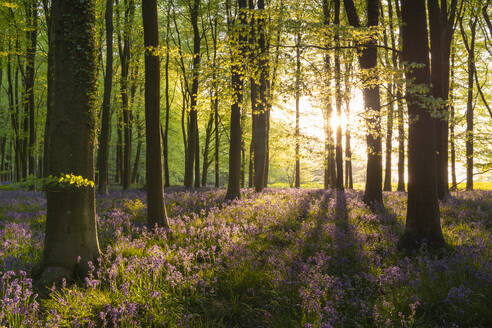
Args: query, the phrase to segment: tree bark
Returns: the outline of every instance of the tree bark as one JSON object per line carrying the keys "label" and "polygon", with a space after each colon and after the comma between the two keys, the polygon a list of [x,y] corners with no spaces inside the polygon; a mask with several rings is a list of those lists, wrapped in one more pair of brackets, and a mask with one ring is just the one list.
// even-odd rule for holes
{"label": "tree bark", "polygon": [[26,33],[26,37],[28,41],[26,56],[26,80],[25,84],[26,90],[25,94],[27,109],[27,114],[29,118],[29,143],[27,151],[28,157],[28,174],[36,175],[35,164],[36,131],[35,120],[35,102],[34,93],[35,71],[35,60],[37,41],[38,14],[37,3],[33,2],[26,3],[27,20],[30,28]]}
{"label": "tree bark", "polygon": [[144,32],[145,58],[145,114],[146,136],[146,174],[147,196],[147,223],[149,227],[160,226],[169,228],[166,210],[164,203],[164,193],[162,177],[161,148],[160,123],[160,63],[158,53],[155,52],[159,47],[157,0],[144,0],[142,3],[142,16]]}
{"label": "tree bark", "polygon": [[241,145],[242,141],[241,120],[241,110],[243,105],[244,63],[244,49],[246,41],[246,35],[245,26],[247,23],[247,4],[246,0],[238,0],[238,4],[239,10],[238,14],[239,22],[231,32],[234,46],[231,50],[231,58],[232,62],[231,73],[233,100],[231,107],[230,147],[229,150],[229,173],[226,199],[233,199],[240,198],[241,160]]}
{"label": "tree bark", "polygon": [[468,58],[467,62],[468,70],[467,100],[466,121],[466,190],[470,191],[473,190],[473,149],[474,131],[473,133],[474,125],[473,119],[474,113],[473,94],[475,67],[475,49],[476,27],[478,20],[476,17],[470,23],[470,39],[468,39],[461,20],[460,23],[460,28],[464,44],[468,54]]}
{"label": "tree bark", "polygon": [[258,101],[255,107],[256,113],[254,153],[254,182],[256,192],[261,192],[265,186],[265,179],[267,159],[267,128],[268,122],[267,107],[268,97],[267,80],[269,75],[268,70],[268,53],[266,37],[266,20],[264,16],[265,14],[265,0],[258,0],[257,4],[258,6],[259,17],[256,18],[258,29],[258,53],[259,57],[258,62],[259,77],[258,96]]}
{"label": "tree bark", "polygon": [[[399,242],[399,248],[418,248],[424,239],[430,246],[443,246],[444,242],[440,224],[435,167],[435,137],[433,120],[428,109],[422,106],[418,101],[419,95],[407,92],[406,96],[409,116],[409,136],[408,147],[409,163],[408,167],[409,173],[407,215],[404,233]],[[409,63],[424,64],[419,68],[409,70],[406,75],[407,81],[428,87],[430,83],[428,37],[425,6],[425,0],[403,0],[402,7],[402,22],[403,60]]]}
{"label": "tree bark", "polygon": [[[54,0],[52,4],[52,31],[53,71],[53,96],[48,133],[50,142],[47,151],[48,173],[56,177],[66,174],[72,174],[94,181],[94,161],[93,157],[95,130],[94,122],[97,68],[95,58],[95,1]],[[47,184],[47,218],[44,248],[40,279],[44,286],[50,286],[51,282],[58,281],[63,277],[84,276],[89,270],[88,261],[95,261],[100,254],[95,215],[95,199],[94,188],[90,185],[77,187],[58,183]]]}
{"label": "tree bark", "polygon": [[443,199],[449,195],[448,176],[448,105],[450,62],[450,48],[454,32],[456,12],[458,3],[458,0],[451,0],[449,10],[447,7],[447,1],[441,1],[439,6],[438,0],[428,0],[429,26],[430,31],[432,95],[436,98],[442,99],[445,103],[439,110],[437,117],[435,117],[436,137],[437,167],[436,165],[438,195],[439,199]]}
{"label": "tree bark", "polygon": [[99,184],[98,192],[101,194],[108,194],[109,180],[108,174],[109,154],[109,143],[111,131],[111,107],[110,109],[113,69],[113,0],[107,0],[106,3],[105,15],[106,35],[106,73],[104,77],[104,88],[102,108],[101,133],[99,141],[98,158],[97,164],[99,173]]}
{"label": "tree bark", "polygon": [[[192,79],[191,77],[192,82],[190,98],[190,108],[188,126],[188,134],[187,157],[185,165],[185,172],[184,183],[186,188],[193,188],[193,173],[195,161],[199,158],[196,152],[197,150],[199,141],[197,131],[198,133],[197,120],[197,102],[199,82],[200,52],[200,32],[198,26],[198,19],[200,3],[200,0],[193,0],[193,5],[190,9],[190,14],[193,31],[193,42]],[[199,180],[199,174],[194,178]],[[198,168],[198,174],[199,172],[199,166]]]}
{"label": "tree bark", "polygon": [[301,36],[301,32],[298,30],[296,40],[296,77],[295,94],[296,110],[295,133],[295,179],[294,184],[295,188],[300,188],[300,125],[299,127],[300,119],[300,89],[301,85],[300,81],[301,75],[301,64],[300,57],[301,53],[300,48]]}
{"label": "tree bark", "polygon": [[455,129],[454,131],[455,123],[455,117],[454,94],[454,89],[455,85],[454,74],[455,70],[454,66],[455,60],[455,53],[453,52],[451,60],[450,95],[449,93],[450,107],[450,122],[449,126],[450,130],[450,140],[451,162],[451,171],[452,183],[451,190],[455,191],[457,190],[456,167],[456,161],[455,138]]}
{"label": "tree bark", "polygon": [[[336,30],[334,38],[336,47],[335,52],[335,58],[334,62],[335,68],[335,98],[337,113],[337,117],[341,119],[342,113],[342,98],[341,79],[340,56],[340,49],[338,49],[340,42],[340,38],[338,30]],[[342,127],[339,119],[339,123],[336,128],[336,188],[343,189],[343,158],[342,135]],[[335,12],[334,19],[334,23],[338,28],[340,25],[340,0],[334,0]]]}
{"label": "tree bark", "polygon": [[[345,134],[345,138],[346,143],[345,150],[345,186],[350,189],[353,189],[352,160],[351,159],[352,155],[351,148],[351,139],[350,124],[347,124]],[[350,111],[351,87],[350,74],[352,74],[351,69],[351,64],[346,64],[345,75],[345,94],[346,116],[347,118],[351,118]]]}
{"label": "tree bark", "polygon": [[[333,113],[332,101],[331,78],[332,78],[331,73],[332,70],[330,60],[330,55],[327,53],[324,54],[324,64],[326,91],[325,101],[323,114],[324,124],[325,139],[324,179],[324,188],[328,189],[329,187],[334,188],[336,187],[336,170],[335,147],[333,137],[333,133],[330,120]],[[330,6],[328,0],[323,0],[323,25],[328,26],[330,25]]]}
{"label": "tree bark", "polygon": [[[376,203],[382,203],[382,157],[381,153],[382,149],[381,137],[380,108],[380,100],[379,85],[368,85],[363,88],[363,95],[366,113],[366,122],[368,129],[368,133],[366,137],[367,147],[367,169],[365,189],[363,200],[367,204],[373,205]],[[376,68],[377,64],[377,52],[375,40],[369,40],[365,45],[359,57],[360,69],[369,70]],[[378,25],[379,12],[378,8],[379,0],[367,0],[367,22],[368,27],[374,26]],[[360,27],[359,18],[352,0],[344,0],[347,15],[350,25],[356,27]]]}

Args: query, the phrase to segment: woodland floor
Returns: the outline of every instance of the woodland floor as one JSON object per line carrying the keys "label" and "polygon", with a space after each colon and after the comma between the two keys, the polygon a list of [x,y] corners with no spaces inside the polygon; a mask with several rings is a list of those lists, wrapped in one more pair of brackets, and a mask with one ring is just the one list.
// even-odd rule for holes
{"label": "woodland floor", "polygon": [[224,202],[225,190],[192,192],[176,191],[166,194],[171,233],[160,229],[150,231],[145,228],[145,193],[140,191],[118,192],[97,199],[99,240],[103,254],[92,273],[85,281],[71,282],[53,288],[49,296],[42,299],[33,291],[29,273],[42,254],[46,202],[41,193],[22,191],[0,191],[0,327],[72,327],[375,327],[492,327],[492,191],[454,192],[451,198],[441,204],[441,222],[448,247],[440,251],[429,250],[424,246],[414,254],[403,254],[395,248],[403,229],[406,207],[406,193],[384,193],[384,209],[372,213],[362,202],[362,193],[358,191],[268,189],[262,195],[244,190],[240,201]]}

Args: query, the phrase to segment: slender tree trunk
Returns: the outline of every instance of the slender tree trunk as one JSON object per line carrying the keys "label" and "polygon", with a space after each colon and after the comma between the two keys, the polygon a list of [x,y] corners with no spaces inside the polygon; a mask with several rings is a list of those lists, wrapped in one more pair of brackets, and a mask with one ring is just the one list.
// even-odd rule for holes
{"label": "slender tree trunk", "polygon": [[[368,85],[363,88],[363,95],[366,113],[366,120],[368,128],[368,133],[366,137],[367,145],[367,169],[365,189],[363,200],[367,204],[382,203],[382,157],[381,153],[382,149],[381,137],[380,108],[380,102],[379,85]],[[377,55],[376,42],[372,40],[366,43],[359,58],[361,69],[366,70],[370,70],[376,68],[377,64]],[[368,0],[367,5],[367,17],[368,27],[378,26],[379,10],[379,0]],[[360,27],[359,18],[356,13],[356,9],[352,0],[344,0],[347,16],[351,26]]]}
{"label": "slender tree trunk", "polygon": [[439,5],[438,0],[428,0],[429,26],[430,30],[431,60],[431,68],[432,94],[435,98],[440,98],[445,102],[439,112],[439,116],[435,118],[436,131],[437,175],[437,181],[438,195],[439,199],[444,199],[449,195],[448,174],[448,104],[450,65],[450,50],[456,22],[456,17],[458,2],[462,3],[462,0],[451,0],[448,7],[448,1],[441,1]]}
{"label": "slender tree trunk", "polygon": [[[325,83],[326,83],[325,109],[323,113],[325,137],[324,183],[324,188],[326,189],[330,187],[335,189],[336,185],[336,168],[335,149],[333,137],[333,133],[330,120],[333,114],[331,83],[331,71],[332,71],[329,54],[325,52],[324,57]],[[330,26],[330,6],[328,0],[323,0],[323,24],[326,26]]]}
{"label": "slender tree trunk", "polygon": [[28,174],[36,175],[35,164],[36,131],[35,126],[35,102],[34,93],[35,71],[35,60],[37,40],[37,28],[38,14],[37,3],[34,2],[30,3],[26,3],[26,12],[28,13],[27,18],[30,29],[26,33],[26,37],[28,41],[26,60],[26,90],[25,95],[29,120],[29,134],[28,157]]}
{"label": "slender tree trunk", "polygon": [[160,226],[169,228],[169,223],[167,217],[166,208],[164,204],[164,191],[162,177],[161,148],[160,123],[160,63],[158,54],[154,51],[159,47],[157,0],[146,0],[142,2],[142,16],[144,32],[144,44],[146,49],[145,56],[145,114],[146,136],[146,174],[147,196],[147,223],[149,227]]}
{"label": "slender tree trunk", "polygon": [[450,122],[449,126],[450,130],[450,139],[451,161],[451,169],[452,185],[451,190],[455,191],[457,190],[456,167],[456,161],[455,138],[455,129],[454,131],[455,123],[455,117],[454,94],[454,88],[455,84],[454,77],[455,68],[454,67],[455,57],[455,53],[453,52],[451,60],[451,70],[450,75],[451,73],[450,84],[450,92],[449,96],[450,102]]}
{"label": "slender tree trunk", "polygon": [[129,101],[129,74],[130,70],[131,48],[130,33],[133,25],[133,21],[135,6],[133,0],[124,0],[125,8],[123,30],[123,42],[121,42],[120,34],[118,32],[118,42],[121,65],[121,75],[120,88],[122,109],[123,125],[123,139],[124,143],[122,153],[122,185],[123,189],[127,189],[130,187],[131,179],[131,164],[132,142],[132,134],[131,109]]}
{"label": "slender tree trunk", "polygon": [[[409,92],[407,87],[407,99],[409,118],[409,139],[408,143],[409,167],[408,202],[406,223],[404,233],[399,242],[400,248],[418,248],[424,239],[428,245],[441,246],[444,242],[440,224],[435,167],[434,123],[429,111],[418,102],[418,95]],[[406,75],[407,81],[422,85],[430,85],[428,38],[425,5],[425,0],[403,0],[402,7],[402,22],[403,60],[409,63],[418,63],[424,66],[408,71]]]}
{"label": "slender tree trunk", "polygon": [[[336,128],[336,170],[337,168],[336,187],[339,189],[343,189],[343,158],[342,135],[342,127],[340,122]],[[337,117],[341,119],[342,113],[342,98],[341,79],[340,56],[340,50],[335,48],[335,98],[337,113]],[[340,0],[334,0],[335,12],[334,23],[338,28],[340,25]],[[338,29],[335,33],[335,46],[338,47],[340,44]]]}
{"label": "slender tree trunk", "polygon": [[[213,126],[214,112],[215,111],[211,110],[209,116],[209,118],[207,124],[205,138],[203,154],[202,174],[202,178],[201,183],[203,187],[206,187],[207,183],[208,173],[208,169],[210,165],[209,156],[210,146],[213,130],[212,132]],[[214,105],[214,101],[212,101],[211,106],[212,108]]]}
{"label": "slender tree trunk", "polygon": [[98,190],[100,194],[108,194],[109,174],[108,176],[109,167],[109,143],[111,131],[111,107],[110,109],[113,69],[113,0],[107,0],[106,3],[105,17],[106,33],[106,73],[104,77],[104,90],[102,108],[101,133],[99,141],[98,158],[97,164],[99,173],[99,186]]}
{"label": "slender tree trunk", "polygon": [[216,100],[214,104],[214,115],[215,137],[215,188],[219,188],[220,184],[220,180],[219,159],[219,153],[220,137],[219,128],[218,97],[218,91],[216,88],[215,93],[215,98]]}
{"label": "slender tree trunk", "polygon": [[[169,188],[170,184],[169,163],[169,157],[168,140],[169,130],[170,108],[169,81],[169,65],[170,57],[169,50],[166,50],[165,65],[165,97],[166,103],[165,124],[163,136],[163,146],[164,168],[164,186]],[[168,10],[168,22],[166,36],[166,47],[169,47],[168,36],[170,28],[169,22],[170,20]]]}
{"label": "slender tree trunk", "polygon": [[264,17],[265,13],[265,4],[264,0],[258,0],[257,4],[258,6],[259,17],[256,18],[258,29],[258,53],[259,57],[258,61],[259,77],[258,102],[255,107],[256,109],[255,138],[254,149],[254,182],[256,192],[261,192],[265,185],[265,181],[267,150],[267,127],[268,123],[267,106],[267,97],[268,93],[267,84],[267,80],[269,75],[268,70],[268,53],[266,37],[266,18]]}
{"label": "slender tree trunk", "polygon": [[[350,124],[347,124],[346,128],[345,139],[346,143],[345,150],[345,186],[350,189],[353,189],[352,162],[351,157],[352,157],[351,148],[351,137]],[[346,113],[346,117],[350,119],[351,118],[350,111],[351,87],[350,74],[352,74],[351,69],[351,64],[346,64],[345,75],[345,97]]]}
{"label": "slender tree trunk", "polygon": [[296,79],[295,94],[296,110],[295,133],[295,180],[294,184],[295,188],[300,188],[300,125],[299,127],[300,119],[300,89],[301,85],[300,82],[301,74],[300,47],[301,37],[301,33],[302,32],[298,31],[296,42]]}
{"label": "slender tree trunk", "polygon": [[247,4],[246,0],[238,0],[238,4],[239,10],[238,14],[239,22],[230,33],[234,41],[235,47],[231,48],[231,54],[232,62],[231,73],[233,100],[231,107],[230,147],[229,150],[229,174],[227,191],[226,195],[226,199],[231,199],[240,198],[241,160],[241,144],[242,140],[241,121],[241,111],[243,104],[243,90],[244,78],[243,74],[244,64],[244,50],[246,39],[245,27],[247,20],[246,12]]}
{"label": "slender tree trunk", "polygon": [[[193,3],[190,14],[193,31],[193,59],[191,95],[190,96],[191,100],[189,116],[188,131],[187,160],[185,164],[185,174],[184,183],[186,188],[192,188],[193,184],[193,171],[195,162],[198,158],[196,153],[199,141],[197,131],[198,133],[197,122],[197,102],[199,82],[200,52],[200,32],[198,26],[198,19],[200,3],[200,0],[194,0]],[[195,178],[199,180],[199,173]]]}
{"label": "slender tree trunk", "polygon": [[[53,95],[48,133],[50,142],[47,151],[48,173],[56,177],[70,173],[94,181],[94,121],[97,71],[95,57],[95,1],[84,1],[54,0],[52,4],[53,58]],[[67,184],[47,184],[47,211],[46,230],[42,265],[40,278],[43,286],[50,286],[51,282],[58,281],[63,277],[84,276],[89,270],[88,261],[95,261],[100,254],[95,214],[95,197],[93,185],[77,187]]]}
{"label": "slender tree trunk", "polygon": [[[138,175],[140,160],[141,154],[142,142],[144,137],[144,133],[143,128],[140,121],[138,121],[137,124],[137,132],[138,136],[136,153],[132,172],[131,182],[136,184],[138,181],[139,173]],[[162,125],[161,127],[161,134],[162,132]]]}
{"label": "slender tree trunk", "polygon": [[468,54],[468,74],[467,97],[466,124],[466,190],[470,191],[473,190],[473,151],[474,131],[473,133],[474,125],[473,119],[474,113],[473,94],[475,67],[475,49],[476,27],[478,19],[474,18],[472,22],[469,23],[470,29],[469,41],[461,21],[460,22],[460,28],[464,44]]}
{"label": "slender tree trunk", "polygon": [[195,175],[194,186],[195,188],[199,188],[201,179],[200,178],[200,144],[198,124],[198,117],[195,121],[195,133],[196,137],[195,150],[195,156],[194,177]]}

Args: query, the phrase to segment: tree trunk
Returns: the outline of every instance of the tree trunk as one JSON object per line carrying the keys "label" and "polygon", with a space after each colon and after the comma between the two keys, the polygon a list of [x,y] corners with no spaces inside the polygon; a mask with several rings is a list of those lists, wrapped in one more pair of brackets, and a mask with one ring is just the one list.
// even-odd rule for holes
{"label": "tree trunk", "polygon": [[[433,120],[428,109],[422,106],[418,101],[418,95],[407,92],[406,96],[409,116],[409,138],[408,145],[409,165],[408,202],[406,223],[404,233],[399,242],[400,248],[418,248],[424,239],[428,245],[437,246],[442,246],[444,242],[440,224],[435,167],[435,146],[434,141],[435,137]],[[403,60],[409,63],[417,63],[424,66],[408,71],[406,75],[407,81],[426,86],[430,85],[428,38],[425,7],[425,0],[403,0],[402,7],[402,22]]]}
{"label": "tree trunk", "polygon": [[[338,30],[336,30],[334,38],[336,47],[335,52],[335,98],[337,113],[337,117],[341,119],[342,113],[342,98],[341,79],[340,56],[340,49],[338,49],[340,43]],[[343,158],[342,135],[342,127],[339,119],[339,123],[336,128],[336,170],[337,174],[336,179],[336,188],[343,189]],[[334,20],[334,24],[338,27],[340,26],[340,0],[334,0],[335,12]]]}
{"label": "tree trunk", "polygon": [[[326,52],[324,55],[324,64],[326,89],[325,108],[323,112],[325,140],[324,180],[324,188],[326,189],[330,187],[335,189],[336,185],[336,171],[335,148],[333,138],[333,133],[330,121],[333,113],[331,87],[331,70],[330,55]],[[328,27],[330,24],[330,6],[328,0],[323,0],[323,24]]]}
{"label": "tree trunk", "polygon": [[129,189],[131,182],[131,170],[132,136],[131,108],[129,102],[129,77],[131,53],[131,48],[130,33],[132,29],[135,5],[133,0],[124,0],[125,8],[123,30],[123,40],[121,40],[120,31],[118,31],[118,44],[121,67],[121,73],[120,88],[123,123],[123,138],[122,161],[122,172],[121,181],[123,189]]}
{"label": "tree trunk", "polygon": [[[131,182],[136,184],[138,181],[139,173],[138,175],[140,161],[142,144],[142,141],[144,137],[143,126],[142,128],[141,123],[139,119],[137,122],[137,135],[138,133],[137,147],[132,173]],[[162,132],[162,125],[161,127],[161,134]]]}
{"label": "tree trunk", "polygon": [[241,110],[243,103],[243,91],[244,77],[243,73],[244,65],[244,50],[246,39],[245,27],[247,20],[246,12],[247,4],[246,0],[238,0],[239,12],[239,22],[231,32],[231,37],[233,38],[235,47],[231,48],[231,54],[232,62],[231,73],[233,100],[231,107],[230,147],[229,150],[229,173],[226,199],[231,199],[240,198],[241,160],[241,145],[242,141],[241,120]]}
{"label": "tree trunk", "polygon": [[220,132],[219,134],[219,123],[218,102],[218,90],[216,90],[215,94],[215,98],[216,100],[214,104],[214,115],[215,137],[215,187],[219,189],[220,183],[219,159]]}
{"label": "tree trunk", "polygon": [[101,133],[99,141],[98,158],[99,186],[98,190],[100,194],[108,194],[109,180],[108,176],[109,154],[109,145],[111,130],[111,107],[110,109],[113,69],[113,0],[107,0],[106,3],[105,17],[106,31],[106,73],[104,77],[104,90],[102,108]]}
{"label": "tree trunk", "polygon": [[26,37],[28,41],[26,60],[26,80],[25,84],[26,88],[25,97],[26,99],[27,111],[24,115],[28,114],[29,120],[29,143],[27,151],[28,157],[28,174],[36,175],[35,164],[35,149],[36,145],[35,112],[34,84],[35,80],[35,59],[37,40],[37,26],[38,16],[37,3],[26,3],[27,20],[30,28],[26,33]]}
{"label": "tree trunk", "polygon": [[[345,155],[345,168],[346,166],[345,173],[346,171],[345,178],[345,186],[350,189],[353,189],[352,161],[351,159],[352,155],[351,150],[351,139],[350,124],[347,124],[346,129],[346,137],[345,142],[346,140]],[[345,75],[345,97],[346,113],[346,117],[350,119],[351,116],[350,113],[351,87],[350,74],[352,74],[351,69],[351,64],[346,64]]]}
{"label": "tree trunk", "polygon": [[450,92],[449,96],[450,100],[450,122],[449,126],[450,130],[450,140],[451,162],[451,169],[452,185],[451,190],[455,191],[457,190],[456,167],[456,161],[455,138],[455,129],[454,131],[455,123],[455,118],[454,95],[454,88],[455,84],[454,77],[455,68],[454,67],[455,57],[455,53],[453,52],[451,60],[451,70],[450,75],[451,73],[450,84]]}
{"label": "tree trunk", "polygon": [[[94,1],[67,1],[53,0],[52,8],[53,67],[53,95],[48,133],[50,142],[47,151],[48,173],[56,177],[66,174],[73,174],[89,180],[94,180],[94,161],[93,157],[95,128],[94,121],[96,89],[95,32],[95,18]],[[95,197],[93,185],[75,187],[66,183],[47,184],[47,211],[46,230],[42,265],[40,278],[44,286],[50,286],[51,282],[58,281],[63,277],[84,276],[89,270],[88,261],[95,261],[100,254],[95,215]]]}
{"label": "tree trunk", "polygon": [[162,177],[161,148],[160,125],[160,63],[158,54],[154,52],[159,46],[157,0],[146,0],[142,2],[142,16],[144,32],[145,58],[145,114],[146,136],[146,174],[147,196],[147,223],[149,227],[160,226],[169,228],[166,210],[164,203],[164,193]]}
{"label": "tree trunk", "polygon": [[256,192],[261,192],[265,185],[265,181],[267,150],[267,127],[268,123],[267,106],[267,100],[268,91],[267,87],[268,71],[268,53],[266,37],[266,18],[264,17],[265,13],[265,4],[264,0],[258,0],[257,6],[258,4],[259,17],[256,18],[258,29],[258,53],[259,57],[258,61],[259,79],[258,93],[259,93],[258,101],[255,107],[256,109],[255,137],[254,150],[254,182]]}
{"label": "tree trunk", "polygon": [[300,48],[301,37],[301,33],[302,32],[298,31],[296,42],[296,71],[295,94],[296,110],[295,133],[295,179],[294,184],[295,188],[300,188],[300,125],[299,127],[300,119],[300,91],[301,83],[300,85],[301,71],[301,64],[300,57],[301,53]]}
{"label": "tree trunk", "polygon": [[[209,118],[207,124],[205,136],[204,148],[203,153],[202,176],[202,178],[201,183],[203,187],[206,187],[207,183],[208,173],[208,169],[210,165],[209,156],[211,138],[212,138],[213,121],[214,117],[214,112],[215,111],[211,110],[209,114]],[[213,110],[214,102],[214,101],[212,99],[211,106]]]}
{"label": "tree trunk", "polygon": [[[188,126],[188,133],[187,158],[185,165],[185,172],[184,183],[186,188],[192,188],[193,184],[193,173],[195,161],[198,157],[196,153],[199,141],[197,131],[198,133],[197,120],[197,102],[199,82],[200,52],[200,32],[198,26],[198,19],[200,3],[200,0],[193,0],[193,6],[190,12],[192,28],[193,28],[193,59],[191,95],[190,96],[191,99]],[[194,178],[199,180],[199,174]]]}
{"label": "tree trunk", "polygon": [[461,21],[460,22],[460,28],[464,44],[468,54],[468,59],[467,63],[468,67],[467,103],[466,118],[466,190],[470,191],[473,190],[473,145],[474,135],[473,130],[474,126],[473,117],[474,113],[473,96],[474,79],[475,69],[475,48],[476,26],[478,21],[476,17],[472,22],[469,23],[470,29],[470,37],[469,41]]}
{"label": "tree trunk", "polygon": [[[367,204],[382,203],[382,157],[381,153],[382,149],[381,139],[380,106],[380,102],[379,85],[368,85],[363,88],[363,95],[366,113],[366,120],[368,128],[368,133],[366,137],[367,145],[367,169],[365,189],[363,200]],[[377,52],[375,40],[370,40],[365,44],[359,59],[361,69],[366,70],[370,70],[376,68],[377,64]],[[378,8],[379,0],[368,0],[367,5],[367,17],[368,27],[374,26],[378,25],[379,12]],[[360,27],[359,18],[352,0],[344,0],[346,10],[348,19],[351,25],[355,27]]]}
{"label": "tree trunk", "polygon": [[439,115],[435,119],[436,131],[437,173],[437,181],[438,195],[439,199],[443,199],[449,195],[448,176],[448,112],[447,103],[449,91],[450,57],[450,48],[454,32],[456,12],[457,8],[458,0],[451,0],[449,10],[447,1],[441,1],[439,6],[438,0],[428,0],[429,26],[430,30],[432,95],[436,98],[442,99],[445,103],[439,110]]}

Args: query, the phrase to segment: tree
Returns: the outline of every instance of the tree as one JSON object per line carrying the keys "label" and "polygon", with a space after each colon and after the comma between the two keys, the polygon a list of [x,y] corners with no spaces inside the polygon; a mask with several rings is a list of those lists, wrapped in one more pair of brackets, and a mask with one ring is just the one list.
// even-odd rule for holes
{"label": "tree", "polygon": [[[52,4],[52,34],[50,46],[53,56],[53,96],[50,108],[52,112],[49,116],[47,153],[48,173],[56,178],[68,174],[94,181],[94,168],[93,157],[95,130],[94,121],[96,88],[95,33],[95,1],[54,0]],[[47,285],[64,277],[71,277],[78,275],[85,275],[89,269],[88,262],[96,260],[100,253],[98,241],[95,214],[95,196],[93,184],[89,182],[78,186],[58,181],[47,185],[47,216],[45,242],[40,277],[43,284]]]}
{"label": "tree", "polygon": [[193,0],[193,4],[189,8],[190,12],[190,16],[193,32],[193,58],[191,83],[190,106],[188,126],[188,135],[187,154],[185,164],[185,174],[184,181],[185,187],[190,188],[193,186],[193,171],[195,167],[195,187],[200,187],[200,174],[199,159],[200,155],[198,150],[199,146],[199,141],[197,115],[197,102],[198,98],[199,76],[200,62],[201,58],[200,51],[200,45],[201,37],[198,25],[199,12],[200,4],[200,0]]}
{"label": "tree", "polygon": [[[368,81],[364,81],[363,95],[366,114],[366,120],[368,129],[367,138],[367,169],[365,189],[363,200],[367,204],[382,203],[382,158],[381,154],[382,148],[381,137],[380,132],[381,128],[380,117],[380,101],[379,84],[371,85]],[[376,41],[372,39],[364,44],[364,48],[359,56],[359,62],[361,69],[369,71],[377,67],[377,56]],[[378,25],[379,9],[379,0],[367,0],[367,23],[368,27],[374,27]],[[360,21],[354,4],[352,0],[344,0],[347,17],[351,25],[358,28],[360,27]]]}
{"label": "tree", "polygon": [[439,114],[435,119],[435,124],[437,161],[436,165],[438,195],[439,199],[444,199],[449,194],[448,179],[448,106],[447,102],[449,91],[450,61],[450,54],[451,44],[457,20],[461,14],[458,10],[458,3],[464,1],[451,0],[449,10],[448,7],[448,1],[443,1],[433,0],[428,0],[428,5],[431,53],[431,71],[432,93],[433,97],[443,100],[443,104],[439,109]]}
{"label": "tree", "polygon": [[[335,99],[337,114],[338,117],[341,117],[342,113],[342,97],[341,78],[340,55],[340,38],[338,29],[340,28],[340,0],[334,0],[335,11],[334,20],[335,28],[337,29],[335,32],[335,58],[334,62],[335,68]],[[338,123],[336,131],[336,187],[339,189],[343,189],[343,159],[342,136],[342,125]]]}
{"label": "tree", "polygon": [[[406,74],[407,81],[407,92],[406,96],[409,118],[408,165],[409,178],[408,187],[408,202],[406,223],[404,233],[399,242],[400,248],[416,248],[422,240],[434,246],[442,246],[444,242],[440,224],[435,167],[435,129],[430,112],[422,103],[422,97],[429,97],[428,92],[424,91],[419,94],[411,90],[413,86],[418,85],[424,90],[428,90],[430,83],[428,35],[426,19],[425,0],[403,0],[402,7],[402,27],[403,59],[407,64],[408,70]],[[410,66],[418,63],[418,67]]]}
{"label": "tree", "polygon": [[226,199],[231,199],[240,198],[241,157],[241,140],[242,136],[241,125],[241,110],[243,98],[243,92],[244,50],[246,39],[245,27],[247,23],[247,4],[246,0],[238,0],[239,14],[238,12],[239,20],[238,24],[231,34],[231,55],[232,65],[231,69],[232,91],[233,100],[231,106],[230,146],[229,159],[229,175]]}
{"label": "tree", "polygon": [[142,17],[144,30],[145,60],[145,114],[146,136],[146,170],[147,192],[147,223],[150,228],[156,225],[169,228],[166,210],[164,202],[161,155],[160,112],[160,65],[158,49],[159,45],[157,6],[157,0],[142,0]]}
{"label": "tree", "polygon": [[254,183],[256,192],[261,192],[265,186],[265,181],[267,161],[267,146],[268,112],[268,84],[269,70],[268,47],[266,37],[266,21],[265,0],[258,0],[258,16],[256,20],[258,28],[258,52],[259,59],[257,60],[258,64],[259,77],[258,96],[253,115],[256,115],[254,130],[255,139],[254,146]]}
{"label": "tree", "polygon": [[471,37],[468,39],[461,19],[460,22],[460,29],[463,40],[468,56],[467,64],[468,68],[468,78],[466,120],[466,190],[473,191],[473,145],[474,137],[473,128],[474,122],[473,118],[474,114],[473,93],[475,70],[475,46],[476,30],[478,19],[477,15],[469,24]]}
{"label": "tree", "polygon": [[105,18],[106,30],[106,73],[104,77],[104,89],[102,109],[101,132],[99,142],[98,158],[99,186],[99,193],[104,194],[108,194],[108,173],[109,151],[110,128],[111,114],[110,104],[113,72],[113,0],[106,0]]}

